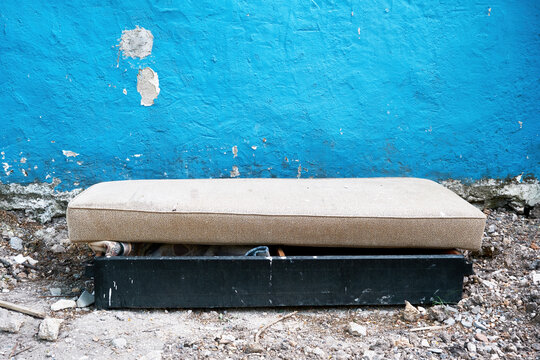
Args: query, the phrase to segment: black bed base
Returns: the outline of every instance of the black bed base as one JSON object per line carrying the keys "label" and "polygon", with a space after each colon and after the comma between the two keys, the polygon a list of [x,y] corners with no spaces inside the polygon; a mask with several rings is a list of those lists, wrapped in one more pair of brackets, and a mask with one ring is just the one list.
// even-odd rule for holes
{"label": "black bed base", "polygon": [[227,257],[130,257],[96,258],[91,268],[94,278],[96,308],[101,309],[130,308],[219,308],[242,307],[314,306],[369,305],[392,305],[403,304],[406,299],[413,304],[456,303],[461,299],[464,276],[472,273],[472,265],[466,261],[462,255],[438,253],[400,254],[385,254],[269,257],[247,257],[243,256]]}

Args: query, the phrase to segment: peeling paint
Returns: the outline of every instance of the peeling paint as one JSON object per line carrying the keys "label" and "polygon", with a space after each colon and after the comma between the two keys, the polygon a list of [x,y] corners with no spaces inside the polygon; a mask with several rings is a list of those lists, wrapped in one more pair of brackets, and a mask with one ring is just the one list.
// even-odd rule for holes
{"label": "peeling paint", "polygon": [[149,67],[139,70],[137,77],[137,90],[141,96],[141,105],[146,106],[152,106],[154,103],[154,101],[158,96],[160,92],[158,75]]}
{"label": "peeling paint", "polygon": [[142,27],[136,26],[136,28],[131,30],[123,30],[119,46],[125,58],[129,57],[142,59],[150,55],[152,51],[153,43],[154,38],[152,32]]}
{"label": "peeling paint", "polygon": [[239,177],[240,175],[240,174],[239,170],[237,166],[232,166],[232,171],[230,171],[230,177],[235,178],[235,177]]}
{"label": "peeling paint", "polygon": [[8,169],[11,167],[7,162],[3,162],[2,165],[3,163],[3,168],[6,175],[9,176],[12,172],[13,171]]}
{"label": "peeling paint", "polygon": [[70,150],[62,150],[63,155],[67,157],[76,157],[80,155],[79,153],[74,152]]}
{"label": "peeling paint", "polygon": [[237,157],[238,155],[238,149],[236,145],[232,147],[232,149],[233,157]]}

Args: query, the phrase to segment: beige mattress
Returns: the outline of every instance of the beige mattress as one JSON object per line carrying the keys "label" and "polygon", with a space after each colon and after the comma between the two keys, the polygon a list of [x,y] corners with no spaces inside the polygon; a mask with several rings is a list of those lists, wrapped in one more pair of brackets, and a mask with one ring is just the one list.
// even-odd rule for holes
{"label": "beige mattress", "polygon": [[320,246],[386,248],[449,248],[476,249],[480,247],[486,218],[483,213],[449,190],[430,180],[414,178],[349,178],[345,179],[208,179],[186,180],[135,180],[98,183],[85,190],[69,203],[67,214],[70,241],[74,242],[115,241],[226,245],[232,244]]}

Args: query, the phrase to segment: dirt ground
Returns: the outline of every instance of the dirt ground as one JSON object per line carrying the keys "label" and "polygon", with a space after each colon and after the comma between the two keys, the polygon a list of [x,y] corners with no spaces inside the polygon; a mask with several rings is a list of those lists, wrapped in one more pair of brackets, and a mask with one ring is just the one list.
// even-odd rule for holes
{"label": "dirt ground", "polygon": [[[475,274],[465,279],[463,300],[457,305],[436,305],[419,309],[410,320],[404,320],[404,306],[388,307],[304,308],[205,311],[175,310],[103,311],[90,307],[51,311],[50,306],[60,299],[75,299],[86,289],[92,292],[92,282],[83,278],[84,264],[91,260],[91,251],[85,246],[73,245],[68,242],[65,218],[57,218],[45,225],[35,223],[18,213],[0,211],[0,260],[0,299],[29,307],[44,312],[50,317],[64,319],[57,341],[38,340],[38,329],[42,320],[3,309],[0,324],[7,319],[20,319],[24,321],[16,333],[0,332],[0,358],[29,359],[53,358],[58,359],[296,359],[312,358],[337,359],[540,359],[540,221],[500,209],[489,212],[482,251],[465,254],[474,265]],[[17,265],[13,257],[21,254],[39,261],[34,265]],[[51,296],[51,288],[61,288],[61,296]],[[351,322],[361,330],[350,332]],[[254,340],[259,332],[259,342]]]}

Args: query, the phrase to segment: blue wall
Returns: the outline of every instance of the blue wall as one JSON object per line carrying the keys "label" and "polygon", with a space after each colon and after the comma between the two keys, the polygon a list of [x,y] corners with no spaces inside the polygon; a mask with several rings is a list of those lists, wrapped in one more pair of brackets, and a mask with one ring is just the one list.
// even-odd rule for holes
{"label": "blue wall", "polygon": [[[486,3],[465,0],[373,1],[274,0],[270,1],[113,1],[47,1],[5,0],[0,5],[0,160],[9,175],[0,167],[0,181],[25,183],[59,178],[66,189],[106,180],[140,178],[229,177],[234,165],[243,177],[296,177],[300,168],[302,177],[413,176],[441,179],[503,178],[521,173],[540,176],[540,2],[535,0],[511,2],[496,0]],[[123,59],[117,46],[123,30],[132,29],[138,24],[154,34],[153,54],[143,59]],[[152,107],[142,107],[136,87],[138,69],[149,65],[159,75],[161,92]],[[75,157],[63,156],[63,149],[80,154]],[[237,158],[231,147],[238,146]]]}

